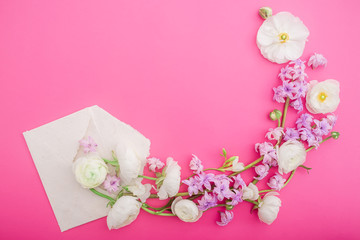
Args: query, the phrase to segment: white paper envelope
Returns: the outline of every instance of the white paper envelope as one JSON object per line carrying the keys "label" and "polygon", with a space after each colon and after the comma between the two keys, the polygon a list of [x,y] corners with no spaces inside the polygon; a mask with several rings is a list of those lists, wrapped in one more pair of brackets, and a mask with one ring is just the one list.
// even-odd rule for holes
{"label": "white paper envelope", "polygon": [[34,162],[39,174],[60,228],[63,231],[103,217],[107,215],[109,208],[106,208],[107,200],[96,195],[87,189],[82,188],[76,180],[72,170],[72,164],[78,153],[79,147],[79,140],[86,136],[90,135],[98,145],[97,149],[101,157],[111,159],[111,151],[114,150],[119,141],[124,142],[135,150],[141,159],[149,156],[150,141],[137,131],[130,126],[120,121],[99,107],[93,106],[79,111],[65,117],[44,125],[35,129],[23,133]]}

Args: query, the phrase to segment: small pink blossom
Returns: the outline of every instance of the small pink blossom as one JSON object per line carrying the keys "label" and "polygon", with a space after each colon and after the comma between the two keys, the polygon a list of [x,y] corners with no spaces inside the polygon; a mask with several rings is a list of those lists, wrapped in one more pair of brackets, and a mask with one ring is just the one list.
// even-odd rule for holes
{"label": "small pink blossom", "polygon": [[147,161],[149,165],[149,170],[153,172],[157,171],[155,170],[157,169],[155,168],[160,169],[165,165],[164,163],[160,161],[160,159],[153,157],[152,158],[148,158]]}
{"label": "small pink blossom", "polygon": [[274,128],[270,128],[268,133],[264,136],[270,140],[279,140],[282,135],[284,135],[284,132],[282,127],[280,127],[273,129]]}
{"label": "small pink blossom", "polygon": [[119,190],[120,182],[120,178],[119,178],[115,176],[107,175],[107,176],[103,184],[104,188],[110,193],[115,192]]}
{"label": "small pink blossom", "polygon": [[308,62],[308,66],[311,67],[313,68],[311,69],[314,69],[320,66],[326,66],[327,64],[327,60],[324,56],[320,54],[314,53],[315,54],[311,56]]}
{"label": "small pink blossom", "polygon": [[220,221],[215,222],[220,226],[224,226],[228,224],[232,220],[234,215],[233,212],[227,211],[223,212],[220,212],[221,217],[221,221],[219,222]]}
{"label": "small pink blossom", "polygon": [[96,147],[98,146],[95,142],[93,138],[90,136],[89,135],[87,139],[83,139],[79,141],[80,144],[83,148],[84,153],[94,152],[96,151]]}
{"label": "small pink blossom", "polygon": [[191,170],[192,170],[196,173],[198,174],[203,171],[203,166],[200,159],[195,155],[193,153],[192,157],[193,156],[189,166]]}
{"label": "small pink blossom", "polygon": [[255,144],[255,151],[260,153],[261,156],[263,156],[263,163],[268,165],[271,166],[276,166],[277,164],[277,155],[276,150],[272,144],[268,142],[263,142],[265,143],[259,143]]}
{"label": "small pink blossom", "polygon": [[254,177],[254,179],[261,180],[266,176],[267,176],[270,168],[268,168],[270,167],[266,164],[262,165],[259,165],[255,167],[255,171],[258,175],[258,177]]}
{"label": "small pink blossom", "polygon": [[280,191],[284,185],[284,184],[286,180],[282,176],[277,173],[275,174],[277,175],[275,175],[269,179],[268,186],[273,189]]}

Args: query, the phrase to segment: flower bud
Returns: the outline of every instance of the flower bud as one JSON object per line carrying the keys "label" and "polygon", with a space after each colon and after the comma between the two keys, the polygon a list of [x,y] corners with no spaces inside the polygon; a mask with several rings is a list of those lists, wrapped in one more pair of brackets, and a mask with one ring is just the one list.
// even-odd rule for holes
{"label": "flower bud", "polygon": [[331,134],[332,138],[337,139],[338,139],[340,134],[338,133],[340,132],[331,132]]}
{"label": "flower bud", "polygon": [[271,120],[275,121],[276,120],[280,119],[282,115],[281,111],[280,111],[276,109],[272,111],[272,113],[271,111],[269,115]]}
{"label": "flower bud", "polygon": [[259,14],[263,19],[267,19],[268,17],[272,16],[272,9],[269,7],[263,7],[259,9]]}
{"label": "flower bud", "polygon": [[226,205],[226,210],[231,210],[235,207],[231,205]]}

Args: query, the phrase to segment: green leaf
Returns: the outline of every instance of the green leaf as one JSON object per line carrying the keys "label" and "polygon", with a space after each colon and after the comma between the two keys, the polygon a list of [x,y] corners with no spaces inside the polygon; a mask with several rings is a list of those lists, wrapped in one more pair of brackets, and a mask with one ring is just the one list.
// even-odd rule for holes
{"label": "green leaf", "polygon": [[113,160],[115,161],[108,160],[104,158],[102,158],[104,162],[105,162],[113,166],[118,167],[119,165],[118,161],[116,160],[117,161]]}
{"label": "green leaf", "polygon": [[223,155],[222,153],[221,157],[222,155],[226,160],[227,156],[227,153],[224,147],[222,150]]}

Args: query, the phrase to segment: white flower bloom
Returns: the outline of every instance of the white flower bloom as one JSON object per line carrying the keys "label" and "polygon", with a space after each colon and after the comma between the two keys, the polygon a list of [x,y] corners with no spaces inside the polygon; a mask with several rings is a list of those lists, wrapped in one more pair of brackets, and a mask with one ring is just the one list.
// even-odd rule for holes
{"label": "white flower bloom", "polygon": [[120,172],[119,176],[121,180],[121,185],[126,185],[130,183],[143,173],[143,170],[146,163],[146,158],[143,159],[139,157],[133,148],[129,147],[122,143],[119,143],[116,148],[116,155],[118,159],[119,166]]}
{"label": "white flower bloom", "polygon": [[278,150],[278,169],[280,174],[286,173],[284,174],[286,174],[296,169],[296,168],[304,163],[306,159],[306,151],[304,146],[301,142],[294,140],[288,140],[288,141],[282,144]]}
{"label": "white flower bloom", "polygon": [[171,210],[173,214],[174,214],[181,220],[185,222],[196,222],[202,215],[202,211],[199,210],[197,206],[193,201],[186,199],[182,199],[182,197],[177,197],[173,202],[171,206]]}
{"label": "white flower bloom", "polygon": [[76,180],[80,183],[82,187],[87,188],[93,188],[98,186],[103,183],[106,177],[108,172],[108,168],[104,161],[97,155],[95,154],[91,154],[84,157],[81,157],[77,159],[76,160],[73,164],[73,171],[75,174]]}
{"label": "white flower bloom", "polygon": [[164,172],[165,174],[165,178],[163,181],[158,193],[159,199],[162,200],[169,198],[167,197],[172,197],[176,195],[178,193],[180,185],[180,177],[181,171],[180,173],[181,167],[172,158],[168,158]]}
{"label": "white flower bloom", "polygon": [[274,222],[277,217],[281,204],[281,200],[277,197],[273,195],[278,195],[278,193],[274,192],[265,195],[263,199],[259,205],[258,214],[259,219],[263,222],[269,225]]}
{"label": "white flower bloom", "polygon": [[257,186],[252,183],[250,183],[246,188],[245,186],[242,190],[243,192],[242,199],[244,200],[248,199],[250,200],[254,200],[254,201],[258,199],[259,197],[259,191],[257,187]]}
{"label": "white flower bloom", "polygon": [[281,12],[277,14],[269,17],[264,22],[259,29],[257,35],[257,45],[261,52],[264,57],[269,60],[280,64],[288,62],[290,60],[295,60],[301,57],[303,53],[306,41],[309,35],[309,31],[307,28],[299,18],[294,16],[288,12]]}
{"label": "white flower bloom", "polygon": [[337,108],[340,102],[340,96],[339,98],[340,89],[340,85],[338,81],[331,79],[320,82],[316,81],[317,80],[310,81],[310,86],[306,96],[306,106],[309,112],[315,114],[322,113],[324,114],[334,112]]}
{"label": "white flower bloom", "polygon": [[143,184],[141,183],[142,179],[138,178],[132,184],[128,186],[129,191],[131,192],[139,198],[141,202],[145,202],[149,197],[150,195],[150,191],[152,187],[151,184]]}
{"label": "white flower bloom", "polygon": [[125,226],[128,225],[134,221],[137,217],[140,211],[142,204],[138,202],[136,198],[132,196],[124,196],[120,198],[119,198],[113,206],[111,210],[109,212],[107,218],[107,225],[110,231],[112,229],[117,229]]}
{"label": "white flower bloom", "polygon": [[232,168],[230,169],[234,172],[237,172],[243,170],[244,168],[244,163],[240,162],[239,163],[239,158],[237,155],[235,159],[234,159],[232,163]]}

